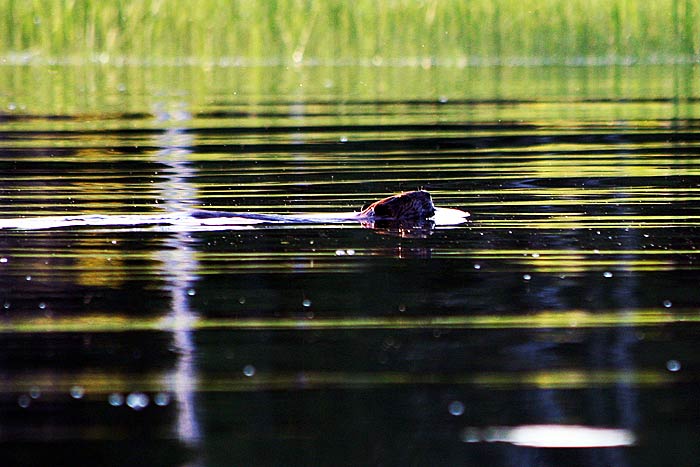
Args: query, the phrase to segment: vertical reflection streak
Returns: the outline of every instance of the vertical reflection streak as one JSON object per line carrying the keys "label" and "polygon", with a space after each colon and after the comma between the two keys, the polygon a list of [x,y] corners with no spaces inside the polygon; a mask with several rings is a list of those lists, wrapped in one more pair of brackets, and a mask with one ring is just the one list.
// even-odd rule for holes
{"label": "vertical reflection streak", "polygon": [[[193,447],[198,445],[201,438],[201,433],[196,414],[196,398],[198,379],[195,359],[196,347],[193,338],[193,325],[199,317],[190,307],[190,297],[195,294],[193,286],[197,279],[198,264],[191,235],[186,232],[175,232],[164,241],[163,247],[157,254],[163,269],[165,288],[171,294],[171,308],[166,320],[167,329],[173,330],[173,343],[178,355],[175,367],[165,378],[166,386],[174,393],[177,406],[177,417],[175,429],[177,438],[186,445]],[[158,183],[158,191],[163,201],[164,211],[186,213],[191,210],[196,199],[197,191],[191,182],[196,172],[190,165],[188,158],[193,144],[193,135],[183,132],[181,128],[171,127],[157,138],[157,145],[162,148],[155,156],[156,161],[166,167],[162,172],[163,177]],[[192,118],[188,112],[180,109],[174,112],[168,112],[158,105],[155,111],[157,119],[162,122],[179,122],[188,121]]]}

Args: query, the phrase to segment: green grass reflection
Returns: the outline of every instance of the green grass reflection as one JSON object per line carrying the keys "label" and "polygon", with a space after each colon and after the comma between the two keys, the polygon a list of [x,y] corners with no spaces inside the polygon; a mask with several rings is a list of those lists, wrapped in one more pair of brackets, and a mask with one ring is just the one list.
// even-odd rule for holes
{"label": "green grass reflection", "polygon": [[[184,329],[198,331],[205,330],[334,330],[351,329],[505,329],[510,328],[533,329],[568,328],[598,328],[622,326],[645,327],[688,322],[693,323],[700,322],[700,310],[673,311],[649,309],[645,310],[628,310],[616,312],[591,313],[583,310],[551,311],[519,315],[475,315],[400,317],[387,316],[379,317],[281,318],[241,318],[223,319],[201,318],[188,323]],[[20,320],[6,320],[0,323],[0,333],[120,332],[147,331],[174,331],[183,329],[181,325],[166,318],[143,318],[97,315],[87,315],[78,317],[52,318],[32,318]]]}
{"label": "green grass reflection", "polygon": [[[422,373],[389,371],[361,372],[323,371],[283,372],[273,372],[257,371],[253,377],[242,375],[208,375],[197,380],[195,392],[240,392],[270,390],[307,390],[338,387],[347,388],[417,385],[461,385],[502,389],[520,388],[555,389],[581,389],[622,384],[641,386],[658,386],[684,380],[677,375],[671,375],[667,372],[652,370],[601,370],[559,369],[528,372]],[[95,370],[76,373],[65,373],[58,375],[54,373],[30,372],[12,379],[0,381],[0,394],[30,392],[40,392],[42,401],[64,396],[77,386],[84,392],[84,399],[103,399],[107,394],[141,391],[146,393],[173,391],[172,382],[158,372],[134,375],[127,373],[109,373]]]}

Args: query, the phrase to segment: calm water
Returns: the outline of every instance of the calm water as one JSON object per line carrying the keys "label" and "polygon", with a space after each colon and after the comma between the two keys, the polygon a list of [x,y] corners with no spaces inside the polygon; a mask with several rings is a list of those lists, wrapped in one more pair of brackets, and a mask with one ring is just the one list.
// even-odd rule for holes
{"label": "calm water", "polygon": [[696,250],[700,229],[700,92],[695,67],[376,70],[319,69],[168,70],[136,69],[88,72],[76,68],[2,68],[5,87],[0,118],[0,214],[4,217],[79,214],[159,213],[197,208],[274,213],[352,211],[381,196],[422,187],[431,191],[437,205],[471,211],[468,224],[417,231],[364,228],[360,225],[277,225],[206,231],[123,226],[0,231],[0,449],[4,465],[38,465],[64,460],[74,465],[225,466],[236,465],[544,465],[621,466],[696,465],[700,453],[699,256]]}

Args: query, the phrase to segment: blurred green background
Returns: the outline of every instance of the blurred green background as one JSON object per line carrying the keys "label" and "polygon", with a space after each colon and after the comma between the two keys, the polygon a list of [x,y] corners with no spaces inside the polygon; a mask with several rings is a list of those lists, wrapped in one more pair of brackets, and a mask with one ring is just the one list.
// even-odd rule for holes
{"label": "blurred green background", "polygon": [[19,53],[21,59],[90,60],[101,62],[176,60],[206,65],[286,63],[363,64],[406,64],[426,67],[436,65],[462,66],[488,64],[608,63],[697,61],[700,51],[700,6],[696,0],[658,0],[647,2],[628,0],[386,0],[324,1],[302,0],[256,0],[246,1],[200,0],[95,1],[83,0],[0,0],[0,9],[5,26],[0,29],[0,42],[4,61],[8,61],[8,54]]}
{"label": "blurred green background", "polygon": [[677,99],[672,115],[683,115],[683,99],[700,95],[700,0],[660,0],[642,3],[628,0],[398,0],[314,1],[306,0],[192,1],[178,0],[113,1],[0,0],[0,77],[0,109],[5,112],[65,114],[101,114],[105,112],[152,112],[153,102],[173,99],[185,102],[192,111],[230,103],[257,104],[263,102],[322,102],[467,99],[597,99]]}

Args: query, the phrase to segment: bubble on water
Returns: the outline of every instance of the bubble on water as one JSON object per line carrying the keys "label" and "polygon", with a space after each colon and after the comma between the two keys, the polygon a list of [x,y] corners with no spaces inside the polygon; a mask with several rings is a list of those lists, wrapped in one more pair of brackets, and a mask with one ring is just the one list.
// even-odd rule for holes
{"label": "bubble on water", "polygon": [[339,141],[343,143],[347,142],[348,140],[348,138],[344,136],[340,137]]}
{"label": "bubble on water", "polygon": [[339,249],[335,251],[335,255],[338,256],[345,256],[346,253],[345,250]]}
{"label": "bubble on water", "polygon": [[481,431],[477,428],[472,427],[468,427],[463,430],[462,435],[462,441],[468,443],[476,443],[482,441]]}
{"label": "bubble on water", "polygon": [[454,416],[461,416],[464,412],[465,407],[463,403],[460,401],[453,401],[449,404],[448,409],[450,414]]}
{"label": "bubble on water", "polygon": [[401,312],[405,312],[406,310],[406,305],[404,304],[400,304],[398,307],[398,311]]}
{"label": "bubble on water", "polygon": [[540,256],[540,254],[538,253],[532,253],[531,257],[532,256],[534,258],[539,258]]}
{"label": "bubble on water", "polygon": [[605,278],[609,278],[613,277],[613,273],[608,271],[607,271],[603,273],[603,275]]}
{"label": "bubble on water", "polygon": [[668,308],[672,307],[672,302],[669,300],[664,300],[663,302],[663,306],[666,308]]}
{"label": "bubble on water", "polygon": [[187,291],[187,295],[190,296],[195,296],[196,294],[196,293],[195,289],[190,289]]}
{"label": "bubble on water", "polygon": [[525,274],[521,277],[523,277],[523,280],[528,281],[532,279],[530,278],[532,278],[530,274]]}
{"label": "bubble on water", "polygon": [[167,393],[160,392],[162,393],[157,393],[154,397],[154,401],[156,405],[161,407],[166,406],[170,403],[170,395]]}
{"label": "bubble on water", "polygon": [[475,264],[473,265],[474,269],[478,270],[481,269],[481,265],[479,264]]}
{"label": "bubble on water", "polygon": [[301,64],[303,60],[303,56],[304,54],[302,50],[295,50],[292,55],[292,59],[295,64]]}
{"label": "bubble on water", "polygon": [[32,399],[38,399],[41,395],[41,391],[38,387],[34,386],[30,388],[29,395]]}
{"label": "bubble on water", "polygon": [[241,304],[242,305],[246,303],[246,298],[244,297],[240,297],[238,301],[240,305]]}
{"label": "bubble on water", "polygon": [[251,377],[255,375],[256,371],[255,367],[252,365],[246,365],[243,369],[243,374],[248,377]]}
{"label": "bubble on water", "polygon": [[679,371],[681,368],[681,363],[677,360],[673,359],[666,362],[666,367],[668,371],[675,372]]}
{"label": "bubble on water", "polygon": [[84,397],[85,391],[83,387],[81,386],[75,385],[70,388],[70,393],[71,397],[75,399],[80,399]]}
{"label": "bubble on water", "polygon": [[131,393],[127,396],[126,401],[127,406],[137,411],[146,408],[149,404],[149,399],[147,395],[140,392]]}
{"label": "bubble on water", "polygon": [[46,305],[47,306],[45,302],[40,302],[38,306],[40,310],[41,308],[42,310],[46,309]]}
{"label": "bubble on water", "polygon": [[113,393],[108,396],[108,402],[111,406],[115,407],[119,407],[123,405],[124,403],[124,396],[121,394],[117,393]]}
{"label": "bubble on water", "polygon": [[4,302],[3,307],[5,309],[9,309],[11,306],[10,302]]}
{"label": "bubble on water", "polygon": [[347,249],[346,252],[347,255],[351,256],[355,255],[355,250],[351,249]]}
{"label": "bubble on water", "polygon": [[25,275],[25,279],[26,281],[30,281],[32,280],[32,276],[31,275],[27,275],[26,277]]}
{"label": "bubble on water", "polygon": [[6,263],[8,262],[8,258],[4,257],[1,257],[0,259],[0,263]]}
{"label": "bubble on water", "polygon": [[304,300],[303,298],[302,305],[305,307],[310,307],[312,303],[310,299],[306,298]]}
{"label": "bubble on water", "polygon": [[29,396],[25,394],[23,394],[18,397],[18,405],[22,408],[28,408],[31,402],[31,400]]}

